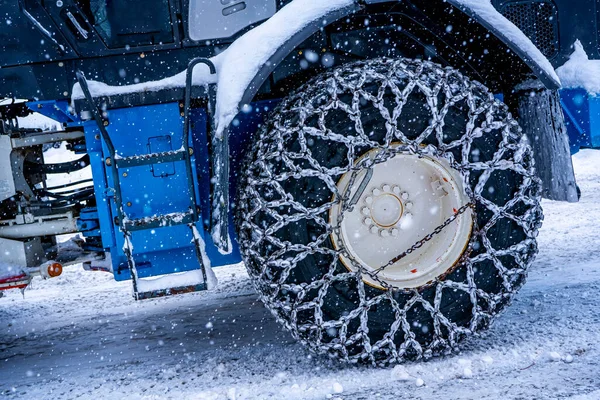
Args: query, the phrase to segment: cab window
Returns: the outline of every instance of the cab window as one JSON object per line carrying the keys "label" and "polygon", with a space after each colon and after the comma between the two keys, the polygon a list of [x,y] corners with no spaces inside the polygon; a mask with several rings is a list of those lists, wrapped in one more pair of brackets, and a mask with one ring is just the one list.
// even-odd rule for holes
{"label": "cab window", "polygon": [[110,48],[116,48],[163,44],[174,42],[169,0],[78,0],[78,4],[105,43]]}

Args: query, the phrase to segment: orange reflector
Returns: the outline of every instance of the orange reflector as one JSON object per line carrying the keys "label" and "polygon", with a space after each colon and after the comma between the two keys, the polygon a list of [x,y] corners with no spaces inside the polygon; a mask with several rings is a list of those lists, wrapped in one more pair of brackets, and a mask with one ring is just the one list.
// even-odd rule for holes
{"label": "orange reflector", "polygon": [[63,266],[59,263],[53,263],[48,266],[47,272],[48,270],[48,276],[52,278],[60,276],[62,274]]}

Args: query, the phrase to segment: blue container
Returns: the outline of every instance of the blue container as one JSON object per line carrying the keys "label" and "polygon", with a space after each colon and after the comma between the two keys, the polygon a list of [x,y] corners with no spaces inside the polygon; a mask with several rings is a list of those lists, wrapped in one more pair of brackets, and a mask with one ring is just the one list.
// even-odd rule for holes
{"label": "blue container", "polygon": [[585,89],[563,89],[561,92],[561,102],[564,113],[570,142],[571,152],[573,154],[577,153],[581,148],[593,148],[600,149],[600,97],[590,95]]}

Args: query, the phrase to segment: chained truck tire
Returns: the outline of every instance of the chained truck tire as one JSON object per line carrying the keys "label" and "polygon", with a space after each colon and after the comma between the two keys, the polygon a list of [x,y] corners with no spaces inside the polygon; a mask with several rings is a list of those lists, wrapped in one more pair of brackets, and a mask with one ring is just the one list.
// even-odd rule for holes
{"label": "chained truck tire", "polygon": [[455,350],[462,339],[489,326],[525,281],[527,271],[537,252],[536,237],[543,217],[540,205],[540,184],[534,173],[532,150],[507,108],[485,86],[470,80],[454,69],[419,60],[381,58],[344,65],[321,74],[284,99],[253,140],[238,196],[237,218],[239,242],[247,268],[263,303],[292,334],[311,349],[347,361],[382,365],[444,354]]}

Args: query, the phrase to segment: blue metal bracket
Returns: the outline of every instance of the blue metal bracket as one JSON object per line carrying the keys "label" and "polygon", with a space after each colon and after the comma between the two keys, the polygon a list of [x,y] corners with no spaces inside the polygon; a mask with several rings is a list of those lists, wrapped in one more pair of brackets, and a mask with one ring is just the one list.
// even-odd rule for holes
{"label": "blue metal bracket", "polygon": [[82,122],[77,115],[72,109],[67,100],[48,100],[46,101],[33,101],[27,103],[28,108],[32,111],[43,115],[60,123],[73,124],[78,124]]}

